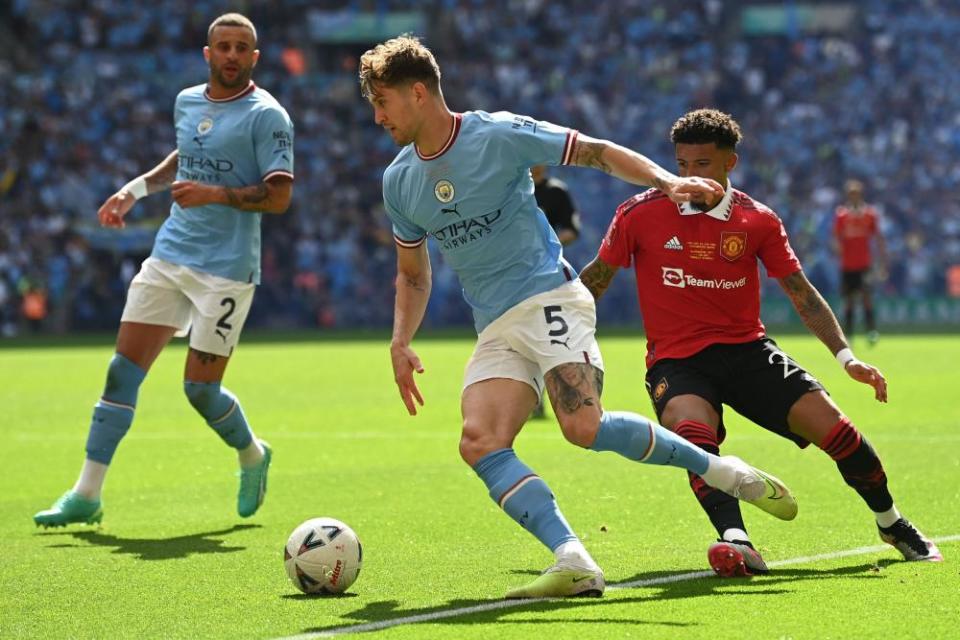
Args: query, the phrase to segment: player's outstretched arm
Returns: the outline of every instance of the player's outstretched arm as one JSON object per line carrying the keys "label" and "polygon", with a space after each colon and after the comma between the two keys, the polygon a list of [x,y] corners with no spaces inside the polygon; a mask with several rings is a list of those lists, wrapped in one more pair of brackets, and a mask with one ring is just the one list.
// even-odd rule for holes
{"label": "player's outstretched arm", "polygon": [[710,179],[695,177],[681,178],[663,168],[648,158],[631,150],[606,140],[595,139],[581,134],[576,139],[570,164],[578,166],[596,168],[632,184],[655,187],[665,193],[673,202],[683,202],[690,201],[712,205],[722,198],[724,191],[720,184]]}
{"label": "player's outstretched arm", "polygon": [[619,267],[604,262],[598,255],[580,272],[580,279],[591,293],[597,302],[608,288]]}
{"label": "player's outstretched arm", "polygon": [[393,334],[390,348],[391,358],[395,380],[401,397],[410,415],[417,415],[416,403],[423,407],[424,401],[413,377],[414,372],[423,373],[424,369],[419,358],[410,345],[416,332],[422,321],[430,295],[432,283],[432,275],[426,241],[413,248],[397,246],[398,260],[398,273],[396,281],[396,291]]}
{"label": "player's outstretched arm", "polygon": [[121,228],[125,226],[124,217],[130,210],[137,200],[149,194],[165,190],[173,183],[176,175],[178,163],[178,152],[175,150],[150,171],[132,180],[105,201],[98,211],[98,220],[103,227]]}
{"label": "player's outstretched arm", "polygon": [[182,207],[186,208],[212,204],[226,205],[242,211],[281,214],[288,209],[292,197],[293,181],[288,175],[278,175],[257,184],[241,187],[224,187],[189,181],[177,181],[172,184],[173,199]]}
{"label": "player's outstretched arm", "polygon": [[874,388],[876,399],[881,402],[887,402],[887,387],[886,380],[878,369],[854,357],[835,315],[817,289],[811,284],[802,271],[798,271],[778,280],[781,286],[787,294],[806,327],[830,349],[831,353],[840,359],[844,369],[851,378]]}

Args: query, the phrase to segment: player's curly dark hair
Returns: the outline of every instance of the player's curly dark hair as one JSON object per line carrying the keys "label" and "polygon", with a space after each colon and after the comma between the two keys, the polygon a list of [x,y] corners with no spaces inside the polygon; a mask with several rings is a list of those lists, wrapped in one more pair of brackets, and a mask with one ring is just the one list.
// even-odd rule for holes
{"label": "player's curly dark hair", "polygon": [[688,144],[704,144],[715,143],[718,148],[734,150],[743,137],[739,125],[730,115],[715,109],[704,108],[688,112],[675,122],[670,133],[671,141],[675,144],[679,143]]}
{"label": "player's curly dark hair", "polygon": [[405,34],[386,41],[367,51],[361,56],[359,68],[359,78],[362,95],[368,99],[374,94],[374,83],[379,83],[391,87],[410,82],[423,82],[427,89],[434,93],[439,93],[440,69],[431,51],[414,36]]}

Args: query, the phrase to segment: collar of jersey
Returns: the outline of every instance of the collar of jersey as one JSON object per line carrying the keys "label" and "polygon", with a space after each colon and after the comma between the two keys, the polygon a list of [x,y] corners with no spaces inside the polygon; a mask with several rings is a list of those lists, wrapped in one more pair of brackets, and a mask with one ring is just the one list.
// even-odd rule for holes
{"label": "collar of jersey", "polygon": [[708,211],[702,211],[696,208],[687,202],[679,203],[680,215],[689,215],[704,214],[721,221],[725,221],[729,220],[732,210],[732,188],[728,179],[725,189],[725,193],[723,197],[717,205]]}
{"label": "collar of jersey", "polygon": [[454,117],[449,137],[440,150],[433,154],[428,156],[422,154],[414,142],[414,148],[417,155],[421,160],[428,161],[436,159],[448,151],[453,145],[457,137],[461,127],[462,121],[462,113],[453,113]]}
{"label": "collar of jersey", "polygon": [[214,98],[209,95],[209,86],[204,89],[203,95],[208,101],[216,103],[221,103],[233,101],[246,96],[256,88],[254,83],[251,79],[248,86],[243,90],[232,96],[224,98]]}

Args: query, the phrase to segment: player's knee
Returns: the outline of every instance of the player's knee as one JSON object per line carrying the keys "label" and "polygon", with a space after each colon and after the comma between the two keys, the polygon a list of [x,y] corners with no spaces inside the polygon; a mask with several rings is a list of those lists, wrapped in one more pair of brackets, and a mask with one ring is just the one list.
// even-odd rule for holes
{"label": "player's knee", "polygon": [[203,416],[206,417],[215,411],[215,405],[219,399],[221,392],[219,383],[199,383],[188,381],[184,381],[184,392],[188,400],[195,410]]}
{"label": "player's knee", "polygon": [[119,353],[115,353],[107,369],[107,378],[103,395],[103,399],[135,407],[139,388],[145,377],[146,371]]}
{"label": "player's knee", "polygon": [[600,416],[593,413],[588,413],[584,412],[580,415],[573,416],[567,415],[560,416],[559,420],[562,432],[567,441],[577,446],[584,448],[589,448],[595,440],[599,428]]}
{"label": "player's knee", "polygon": [[464,419],[459,449],[461,457],[471,468],[478,461],[487,454],[504,447],[497,444],[496,440],[490,430],[469,419]]}

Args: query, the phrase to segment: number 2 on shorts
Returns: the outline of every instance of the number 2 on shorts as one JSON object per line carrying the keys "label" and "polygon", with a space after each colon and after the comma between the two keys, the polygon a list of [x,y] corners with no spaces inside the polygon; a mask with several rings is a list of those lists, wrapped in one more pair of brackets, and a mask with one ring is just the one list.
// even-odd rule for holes
{"label": "number 2 on shorts", "polygon": [[221,302],[221,307],[228,307],[226,313],[218,320],[217,325],[218,329],[217,333],[221,334],[219,329],[223,329],[229,332],[232,328],[232,324],[226,321],[234,312],[236,305],[235,300],[231,297],[225,297]]}

